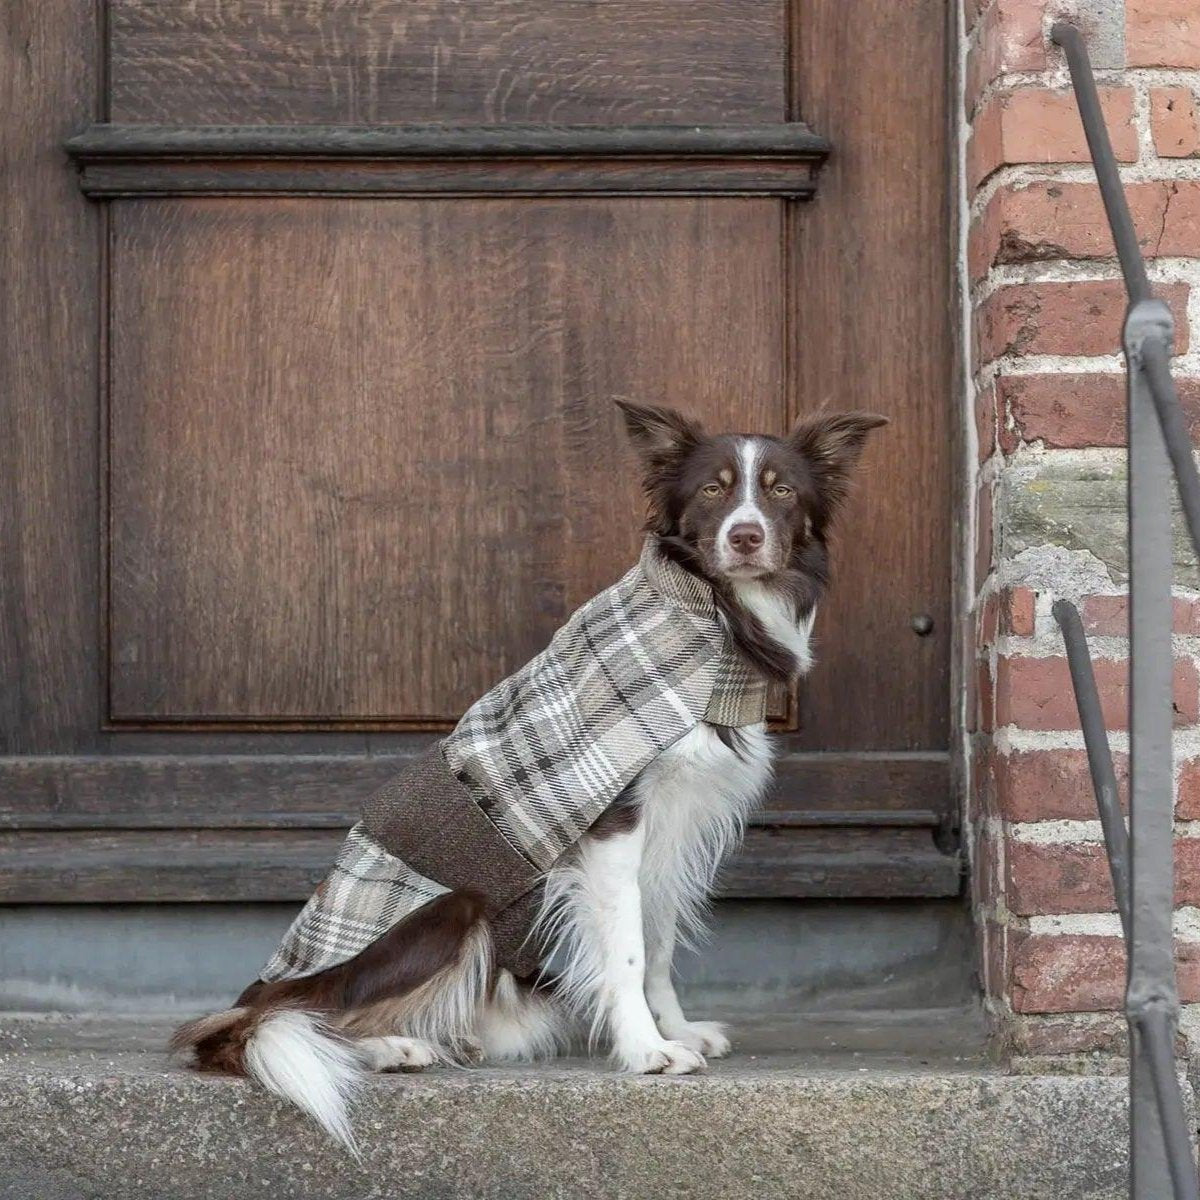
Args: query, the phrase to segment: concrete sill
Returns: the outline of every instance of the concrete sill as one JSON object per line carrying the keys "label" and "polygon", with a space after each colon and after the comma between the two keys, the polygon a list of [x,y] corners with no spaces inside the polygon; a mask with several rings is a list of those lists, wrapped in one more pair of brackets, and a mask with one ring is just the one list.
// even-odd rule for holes
{"label": "concrete sill", "polygon": [[580,1059],[540,1066],[445,1071],[373,1079],[356,1120],[365,1160],[359,1167],[292,1110],[242,1081],[199,1075],[167,1062],[160,1049],[169,1022],[107,1017],[9,1017],[0,1026],[0,1196],[49,1200],[248,1197],[295,1198],[446,1197],[827,1197],[839,1200],[1114,1198],[1125,1194],[1125,1080],[1110,1076],[1008,1076],[984,1059],[979,1019],[963,1009],[832,1015],[771,1022],[760,1018],[744,1028],[740,1052],[693,1079],[627,1078]]}

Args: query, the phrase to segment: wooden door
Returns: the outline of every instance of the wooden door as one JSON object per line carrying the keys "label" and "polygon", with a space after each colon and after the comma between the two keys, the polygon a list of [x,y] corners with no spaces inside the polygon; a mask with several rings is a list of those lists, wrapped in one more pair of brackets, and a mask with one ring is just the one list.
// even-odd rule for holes
{"label": "wooden door", "polygon": [[537,651],[574,607],[623,571],[637,551],[642,502],[611,398],[673,404],[719,427],[784,431],[798,413],[823,405],[881,410],[894,422],[869,450],[836,553],[836,585],[818,620],[819,665],[801,693],[775,705],[784,750],[779,785],[726,878],[727,893],[746,896],[941,895],[959,888],[950,764],[950,329],[946,0],[365,0],[284,5],[255,0],[15,0],[3,10],[4,191],[0,475],[0,819],[0,900],[302,899],[318,877],[364,794],[453,721],[478,693]]}

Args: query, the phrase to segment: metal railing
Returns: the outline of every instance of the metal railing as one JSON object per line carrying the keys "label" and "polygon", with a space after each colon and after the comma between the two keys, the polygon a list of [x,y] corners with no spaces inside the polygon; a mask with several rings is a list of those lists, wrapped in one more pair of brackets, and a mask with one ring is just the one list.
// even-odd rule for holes
{"label": "metal railing", "polygon": [[1081,117],[1129,299],[1123,332],[1128,388],[1128,476],[1130,612],[1130,829],[1126,834],[1105,726],[1082,623],[1075,605],[1060,599],[1052,609],[1063,634],[1128,954],[1126,1009],[1130,1038],[1130,1195],[1137,1200],[1200,1200],[1186,1113],[1175,1068],[1174,1041],[1179,1010],[1173,952],[1172,619],[1172,542],[1171,475],[1176,480],[1192,543],[1200,556],[1200,482],[1169,366],[1174,323],[1168,306],[1152,294],[1104,121],[1084,40],[1074,24],[1057,23],[1050,34],[1065,53]]}

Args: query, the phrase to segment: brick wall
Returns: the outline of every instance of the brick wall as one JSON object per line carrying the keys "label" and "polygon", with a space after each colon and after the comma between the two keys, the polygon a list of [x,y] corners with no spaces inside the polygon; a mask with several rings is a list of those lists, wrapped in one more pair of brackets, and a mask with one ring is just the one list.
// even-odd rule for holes
{"label": "brick wall", "polygon": [[[1123,362],[1117,353],[1125,299],[1062,55],[1048,40],[1049,25],[1061,15],[1079,20],[1087,34],[1112,138],[1155,289],[1172,306],[1177,323],[1175,372],[1189,422],[1200,430],[1200,265],[1200,2],[1193,0],[1088,0],[1073,6],[1025,0],[963,0],[963,173],[967,208],[964,253],[969,355],[967,386],[977,439],[972,465],[975,521],[967,711],[972,777],[969,818],[975,904],[987,1001],[998,1030],[1017,1052],[1030,1054],[1117,1048],[1123,1044],[1124,953],[1062,644],[1049,607],[1060,596],[1081,604],[1120,776],[1127,770],[1127,661]],[[1186,1029],[1200,1031],[1200,604],[1197,566],[1181,534],[1176,540],[1176,673],[1177,955]]]}

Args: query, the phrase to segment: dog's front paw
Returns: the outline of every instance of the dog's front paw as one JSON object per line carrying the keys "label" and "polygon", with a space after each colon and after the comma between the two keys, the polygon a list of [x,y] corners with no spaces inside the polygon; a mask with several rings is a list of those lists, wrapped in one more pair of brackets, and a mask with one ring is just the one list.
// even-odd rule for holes
{"label": "dog's front paw", "polygon": [[662,1030],[665,1035],[707,1058],[717,1058],[725,1056],[730,1052],[731,1044],[724,1025],[714,1021],[683,1022],[677,1027]]}
{"label": "dog's front paw", "polygon": [[702,1054],[679,1041],[664,1041],[644,1046],[617,1049],[616,1056],[622,1068],[629,1073],[681,1075],[704,1070],[706,1063]]}

